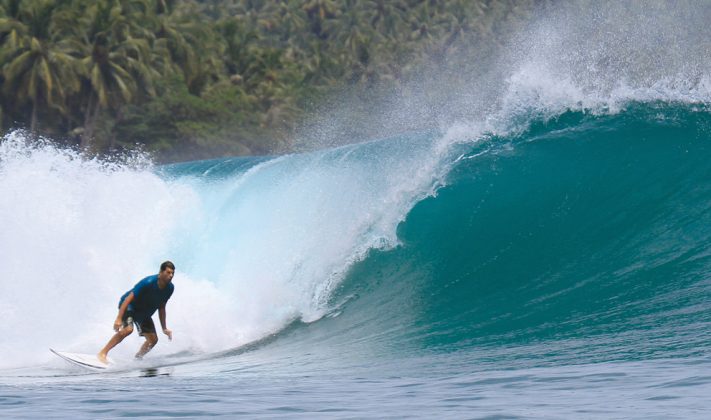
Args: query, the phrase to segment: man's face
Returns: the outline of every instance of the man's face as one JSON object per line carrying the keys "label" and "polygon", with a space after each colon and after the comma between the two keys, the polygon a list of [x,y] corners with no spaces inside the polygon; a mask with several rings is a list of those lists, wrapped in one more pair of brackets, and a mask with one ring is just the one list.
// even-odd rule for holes
{"label": "man's face", "polygon": [[171,267],[166,267],[164,270],[159,273],[159,277],[163,282],[167,283],[171,282],[174,275],[174,269],[170,268]]}

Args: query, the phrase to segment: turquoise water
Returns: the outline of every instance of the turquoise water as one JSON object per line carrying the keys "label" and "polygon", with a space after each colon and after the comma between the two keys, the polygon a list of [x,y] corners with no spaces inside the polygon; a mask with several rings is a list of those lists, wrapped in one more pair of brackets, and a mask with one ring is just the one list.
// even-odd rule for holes
{"label": "turquoise water", "polygon": [[[40,290],[29,295],[51,312],[66,302],[96,311],[76,318],[78,332],[101,325],[102,334],[53,333],[54,324],[33,310],[24,289],[5,281],[4,317],[15,327],[4,329],[3,369],[0,370],[0,411],[4,417],[187,416],[305,417],[703,418],[711,407],[711,114],[706,106],[673,101],[631,102],[614,113],[570,109],[547,118],[531,117],[524,128],[503,134],[472,133],[454,141],[445,132],[420,133],[285,158],[235,158],[142,169],[76,161],[72,154],[49,146],[31,148],[22,141],[6,137],[2,172],[4,195],[18,199],[2,209],[25,209],[25,214],[54,246],[35,250],[54,270],[40,273],[54,285],[46,295]],[[23,197],[52,196],[54,188],[74,199],[57,204],[65,221],[91,203],[102,222],[88,228],[103,238],[116,236],[108,208],[121,210],[122,232],[133,240],[114,245],[128,253],[132,243],[146,252],[135,271],[148,271],[157,256],[170,255],[177,265],[176,299],[169,304],[169,325],[177,332],[173,344],[164,339],[144,362],[129,361],[138,338],[121,345],[118,368],[93,375],[61,363],[42,351],[50,346],[80,351],[97,348],[104,340],[113,314],[113,293],[129,286],[130,263],[106,269],[102,261],[113,261],[114,247],[91,241],[82,230],[68,235],[50,216],[26,215],[36,200]],[[87,303],[61,266],[104,270]],[[131,229],[133,216],[159,225],[154,233],[167,240],[154,249]],[[19,243],[29,234],[8,222],[5,255],[14,255],[8,242]],[[6,256],[3,275],[39,275]],[[112,182],[134,183],[134,189],[116,190],[104,202],[97,190]],[[21,191],[12,174],[29,172],[41,179],[24,183]],[[135,194],[162,202],[145,208],[131,201]],[[21,316],[36,323],[31,331],[16,328]],[[12,353],[12,346],[26,346],[34,351]],[[59,183],[48,187],[43,171]],[[56,247],[62,245],[72,248],[68,255]],[[106,177],[95,186],[88,179]]]}
{"label": "turquoise water", "polygon": [[[281,156],[230,158],[157,166],[141,154],[99,160],[15,130],[0,141],[0,418],[228,417],[265,418],[709,418],[711,387],[711,94],[708,3],[650,2],[561,3],[548,7],[494,56],[476,60],[477,75],[464,68],[432,75],[405,95],[386,102],[391,109],[373,109],[372,127],[379,139],[352,144],[349,107],[317,116],[303,143],[343,146]],[[119,297],[168,258],[176,263],[175,292],[166,309],[173,340],[163,337],[143,362],[131,359],[142,340],[132,335],[110,353],[117,365],[100,374],[67,365],[47,350],[96,353],[110,337]]]}

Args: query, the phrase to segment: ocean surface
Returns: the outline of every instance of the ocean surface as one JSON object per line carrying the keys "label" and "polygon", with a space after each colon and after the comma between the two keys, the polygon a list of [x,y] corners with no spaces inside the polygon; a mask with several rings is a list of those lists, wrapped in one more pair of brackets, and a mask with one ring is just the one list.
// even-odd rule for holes
{"label": "ocean surface", "polygon": [[[441,133],[421,133],[311,153],[271,158],[233,158],[145,168],[85,160],[50,145],[29,147],[20,133],[4,139],[0,183],[2,194],[2,368],[0,372],[0,413],[7,418],[32,417],[212,416],[397,417],[705,417],[710,411],[711,380],[711,114],[705,105],[658,101],[629,104],[612,114],[569,110],[508,135],[485,135],[443,144]],[[120,362],[106,373],[91,373],[68,365],[46,351],[49,347],[95,353],[109,337],[119,295],[167,257],[177,263],[176,291],[168,306],[168,325],[176,331],[173,343],[164,338],[144,362],[131,361],[140,339],[131,336],[112,353]]]}
{"label": "ocean surface", "polygon": [[[593,73],[565,77],[529,57],[507,79],[495,108],[467,120],[366,142],[286,156],[220,159],[159,166],[139,155],[108,160],[94,159],[16,131],[3,137],[0,148],[0,418],[228,417],[377,418],[709,418],[711,407],[711,87],[707,66],[697,74],[673,71],[610,84]],[[175,291],[166,312],[174,340],[161,336],[157,347],[142,361],[131,360],[142,340],[130,336],[110,354],[118,363],[101,374],[73,367],[51,354],[48,349],[96,353],[111,336],[119,296],[168,258],[176,264]]]}

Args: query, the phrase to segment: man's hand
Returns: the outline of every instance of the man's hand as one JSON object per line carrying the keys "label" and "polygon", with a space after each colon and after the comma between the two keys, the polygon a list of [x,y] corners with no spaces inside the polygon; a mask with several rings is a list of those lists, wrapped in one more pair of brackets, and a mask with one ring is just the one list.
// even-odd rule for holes
{"label": "man's hand", "polygon": [[116,331],[118,332],[122,325],[122,319],[117,317],[113,326],[114,331]]}
{"label": "man's hand", "polygon": [[168,336],[169,340],[173,341],[172,340],[172,331],[170,329],[166,328],[163,329],[164,334]]}

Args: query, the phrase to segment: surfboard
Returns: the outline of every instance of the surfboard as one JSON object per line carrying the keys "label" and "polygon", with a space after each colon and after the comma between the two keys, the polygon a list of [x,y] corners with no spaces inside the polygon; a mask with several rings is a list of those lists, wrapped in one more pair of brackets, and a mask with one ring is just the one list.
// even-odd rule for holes
{"label": "surfboard", "polygon": [[50,348],[50,351],[71,364],[92,370],[105,370],[115,362],[110,358],[108,358],[109,363],[105,364],[98,359],[96,355],[58,351]]}

